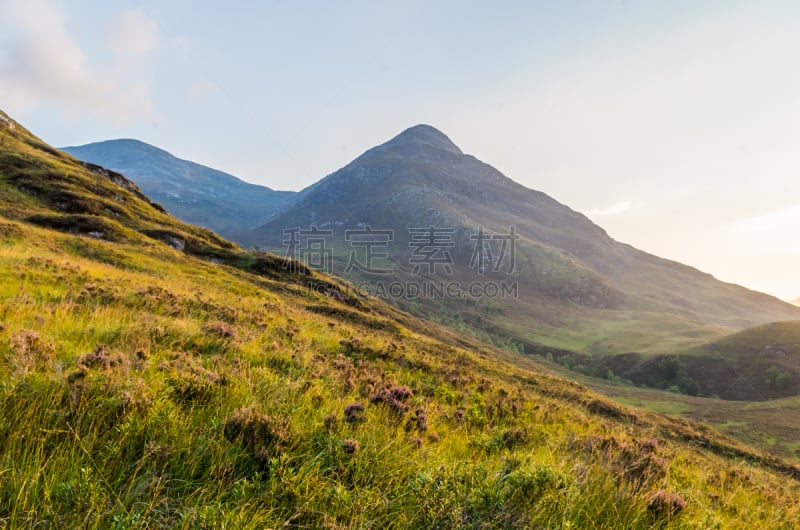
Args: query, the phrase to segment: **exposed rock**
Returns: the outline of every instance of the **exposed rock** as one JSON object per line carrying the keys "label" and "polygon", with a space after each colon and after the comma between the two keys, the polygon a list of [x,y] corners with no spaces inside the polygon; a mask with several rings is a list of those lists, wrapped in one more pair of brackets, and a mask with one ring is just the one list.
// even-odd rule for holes
{"label": "exposed rock", "polygon": [[172,236],[168,236],[164,238],[164,242],[173,248],[179,251],[184,251],[185,247],[185,241],[177,237]]}
{"label": "exposed rock", "polygon": [[0,125],[4,125],[5,126],[10,130],[14,130],[15,128],[15,124],[9,119],[1,114],[0,115]]}

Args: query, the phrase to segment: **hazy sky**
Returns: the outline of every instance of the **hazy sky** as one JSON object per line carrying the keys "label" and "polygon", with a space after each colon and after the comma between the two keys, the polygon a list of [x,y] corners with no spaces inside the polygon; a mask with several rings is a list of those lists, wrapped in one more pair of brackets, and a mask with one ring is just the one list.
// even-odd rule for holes
{"label": "hazy sky", "polygon": [[74,145],[118,137],[138,138],[184,157],[277,189],[300,189],[349,162],[366,149],[417,123],[430,123],[450,136],[462,149],[497,167],[510,177],[587,214],[615,238],[662,256],[691,264],[720,278],[789,299],[800,296],[800,6],[793,1],[549,1],[545,2],[349,1],[116,2],[39,0],[0,0],[0,107],[53,145]]}

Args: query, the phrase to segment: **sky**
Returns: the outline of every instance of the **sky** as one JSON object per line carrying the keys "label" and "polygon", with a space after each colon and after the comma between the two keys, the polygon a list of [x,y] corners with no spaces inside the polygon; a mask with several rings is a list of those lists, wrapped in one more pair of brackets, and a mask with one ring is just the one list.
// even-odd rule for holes
{"label": "sky", "polygon": [[692,265],[719,278],[790,300],[800,297],[800,13],[797,2],[764,0],[489,1],[234,1],[224,4],[191,0],[156,1],[0,0],[0,108],[54,146],[68,146],[115,138],[137,138],[185,158],[276,189],[299,190],[343,166],[366,150],[421,122],[436,126],[462,148],[528,187],[540,190],[590,217],[616,239],[652,253]]}

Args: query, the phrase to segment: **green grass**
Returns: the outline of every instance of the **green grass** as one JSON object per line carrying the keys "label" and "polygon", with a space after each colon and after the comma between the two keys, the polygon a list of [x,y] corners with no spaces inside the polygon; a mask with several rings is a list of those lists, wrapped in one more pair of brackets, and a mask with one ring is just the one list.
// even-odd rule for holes
{"label": "green grass", "polygon": [[565,371],[561,366],[553,365],[559,370],[620,403],[647,410],[699,420],[723,430],[728,434],[743,442],[760,448],[779,457],[800,461],[800,426],[796,421],[800,412],[800,398],[796,397],[759,402],[735,401],[690,396],[646,388],[639,388],[628,385],[613,384],[605,381]]}
{"label": "green grass", "polygon": [[688,404],[673,400],[649,400],[645,399],[640,396],[627,396],[625,397],[619,397],[617,401],[628,405],[646,409],[665,414],[670,414],[677,415],[684,414],[694,409]]}
{"label": "green grass", "polygon": [[[788,528],[800,526],[799,468],[735,441],[700,424],[618,405],[581,385],[567,381],[527,358],[512,365],[509,354],[437,325],[418,320],[373,299],[337,296],[346,286],[331,278],[286,274],[269,255],[243,253],[170,218],[163,221],[171,230],[199,238],[211,249],[198,253],[180,252],[143,234],[158,212],[117,222],[133,235],[114,242],[46,228],[24,221],[34,214],[57,215],[44,201],[2,204],[0,259],[0,527],[7,528],[598,528]],[[681,512],[670,516],[653,499],[667,499],[677,493],[687,503]],[[151,213],[143,199],[130,196],[129,212]],[[103,179],[70,166],[80,179]],[[310,279],[317,288],[311,293],[300,286]],[[20,189],[3,182],[0,170],[0,190]]]}
{"label": "green grass", "polygon": [[[598,398],[563,381],[488,359],[406,329],[376,326],[381,317],[366,315],[358,322],[337,317],[351,311],[323,298],[312,302],[340,310],[323,317],[306,309],[309,299],[286,294],[281,283],[172,253],[166,262],[159,247],[150,250],[81,238],[93,250],[86,258],[71,253],[77,238],[19,225],[26,237],[0,249],[1,386],[0,519],[8,527],[50,526],[102,528],[205,527],[357,527],[424,528],[503,527],[650,528],[655,521],[646,506],[651,493],[662,488],[680,493],[688,502],[686,510],[667,527],[717,524],[724,529],[766,517],[778,526],[797,523],[794,480],[738,459],[726,459],[664,436],[658,416],[641,417],[642,428],[606,415],[591,414],[584,404]],[[285,423],[286,440],[275,446],[251,433],[256,441],[226,437],[226,422],[245,406]],[[383,385],[409,387],[408,410],[399,414],[369,398]],[[365,406],[364,422],[346,423],[344,409],[353,402]],[[624,476],[632,458],[650,470],[642,482]],[[80,361],[102,344],[107,345],[108,365]],[[657,437],[657,460],[653,460],[636,444]],[[417,408],[426,412],[425,430],[408,423]],[[357,440],[358,451],[348,455],[341,449],[345,440]],[[767,492],[749,485],[751,480],[775,485]],[[117,254],[116,262],[95,259],[105,251]],[[721,469],[735,478],[715,486]],[[711,490],[724,492],[724,502],[710,499]]]}

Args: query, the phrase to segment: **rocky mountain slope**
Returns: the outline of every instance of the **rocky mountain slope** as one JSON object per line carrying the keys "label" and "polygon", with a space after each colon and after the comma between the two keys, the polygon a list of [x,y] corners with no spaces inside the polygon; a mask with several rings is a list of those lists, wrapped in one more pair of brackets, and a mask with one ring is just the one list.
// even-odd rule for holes
{"label": "rocky mountain slope", "polygon": [[[331,271],[373,288],[388,278],[406,283],[455,282],[462,287],[473,283],[517,286],[518,291],[507,299],[411,296],[404,292],[394,299],[401,307],[491,336],[501,336],[530,353],[560,350],[601,355],[630,352],[659,353],[702,343],[743,328],[772,321],[800,319],[800,309],[766,295],[720,281],[693,268],[654,256],[613,240],[586,217],[540,192],[523,187],[488,165],[462,152],[448,137],[430,126],[419,125],[372,149],[304,191],[296,204],[240,240],[245,243],[287,249],[287,231],[314,227],[331,232],[324,237],[331,248]],[[346,239],[347,231],[367,228],[392,230],[392,238],[380,249],[389,255],[374,268],[392,272],[388,276],[348,265],[354,255],[364,260],[365,248]],[[515,256],[502,250],[511,235],[513,230]],[[302,250],[304,241],[294,246]]]}

